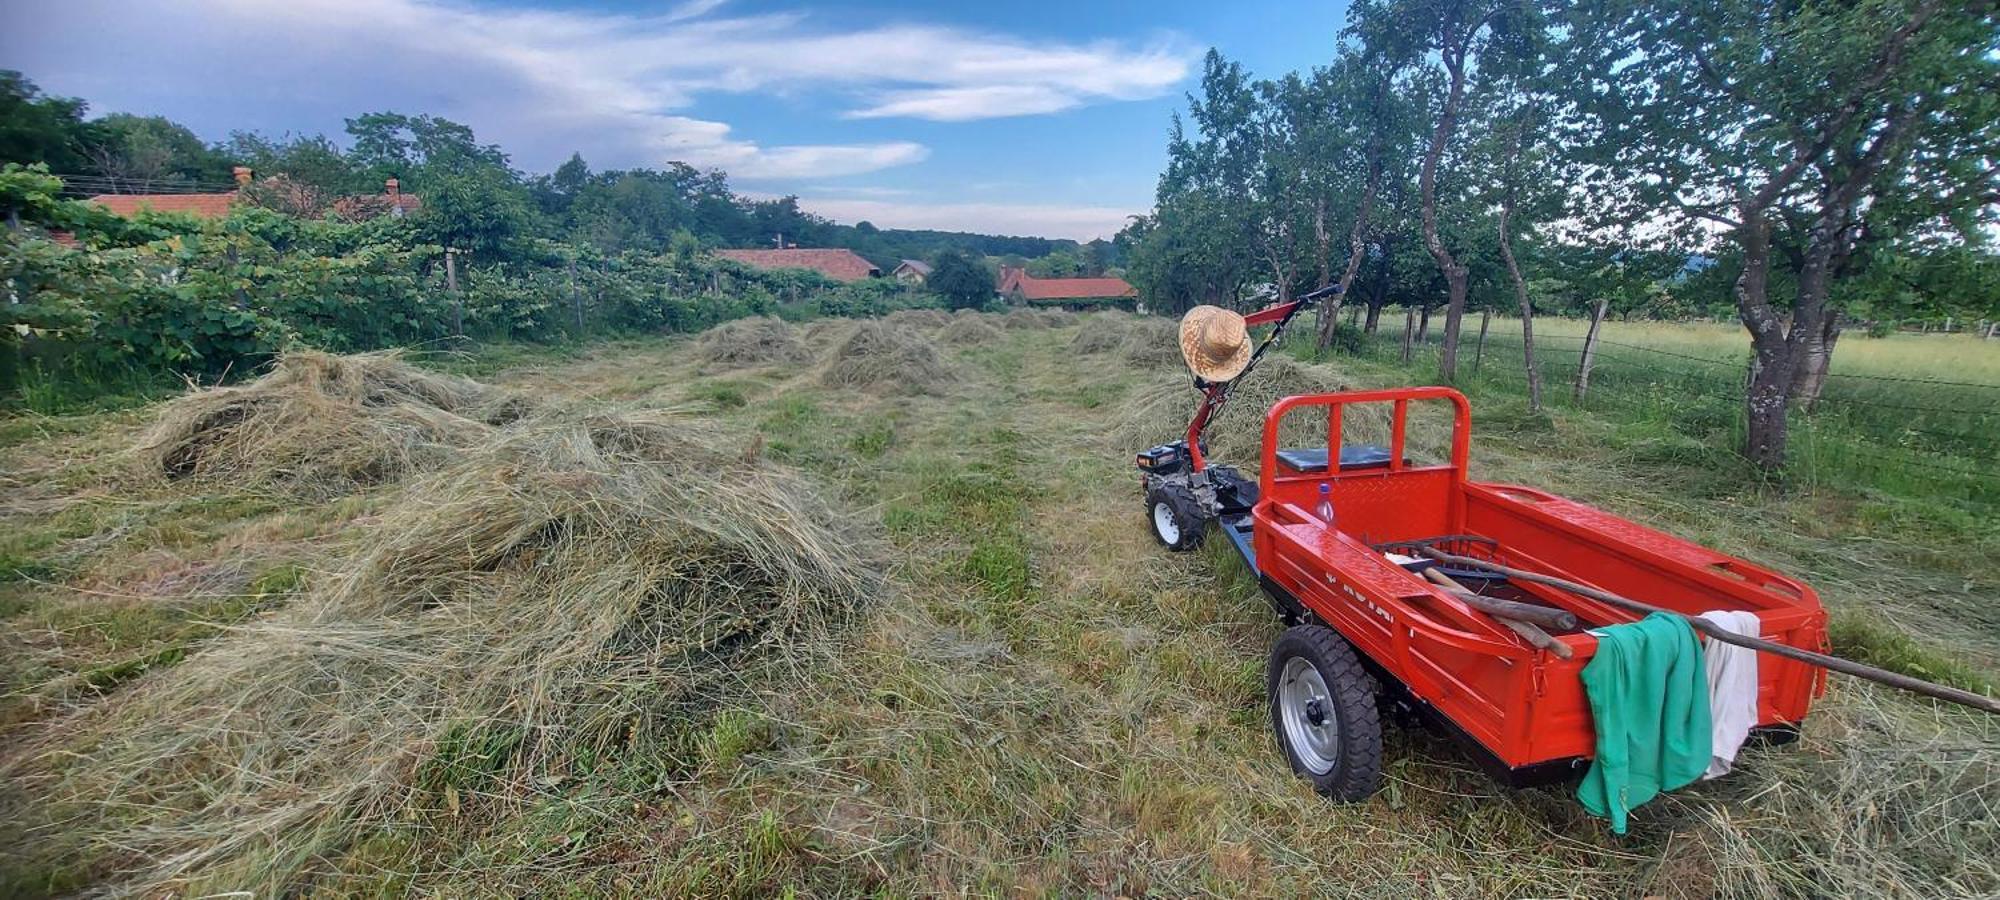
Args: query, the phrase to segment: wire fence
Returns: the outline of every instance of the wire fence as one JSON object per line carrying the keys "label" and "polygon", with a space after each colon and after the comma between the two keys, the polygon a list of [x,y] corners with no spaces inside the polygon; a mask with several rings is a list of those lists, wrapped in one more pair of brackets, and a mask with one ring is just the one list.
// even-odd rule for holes
{"label": "wire fence", "polygon": [[[2000,383],[1832,371],[1815,403],[1795,411],[1790,431],[1790,467],[1809,478],[1875,488],[1901,494],[1935,495],[1984,503],[2000,502]],[[1745,437],[1744,398],[1750,355],[1747,345],[1706,355],[1599,336],[1583,395],[1575,390],[1586,338],[1575,334],[1537,334],[1534,354],[1547,407],[1588,410],[1627,424],[1655,423],[1709,447],[1735,450]],[[1459,381],[1509,393],[1526,394],[1525,347],[1518,330],[1494,328],[1481,341],[1475,324],[1460,335]],[[1405,363],[1403,329],[1391,326],[1386,313],[1381,331],[1349,340],[1347,350],[1366,359],[1435,376],[1441,341],[1439,322],[1419,341],[1413,340]]]}

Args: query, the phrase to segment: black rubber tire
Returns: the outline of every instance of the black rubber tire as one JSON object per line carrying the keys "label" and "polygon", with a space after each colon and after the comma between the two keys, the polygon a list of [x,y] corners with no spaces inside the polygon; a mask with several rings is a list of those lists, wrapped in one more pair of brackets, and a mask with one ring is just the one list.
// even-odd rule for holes
{"label": "black rubber tire", "polygon": [[[1318,624],[1299,624],[1284,631],[1274,645],[1267,668],[1267,696],[1273,731],[1293,771],[1311,782],[1319,794],[1340,802],[1359,802],[1379,791],[1382,781],[1382,734],[1373,678],[1362,666],[1352,647],[1333,630]],[[1331,768],[1323,774],[1315,774],[1306,766],[1288,738],[1280,707],[1280,682],[1289,659],[1302,658],[1317,669],[1330,694],[1340,742]]]}
{"label": "black rubber tire", "polygon": [[[1171,551],[1184,552],[1200,548],[1205,538],[1208,523],[1190,489],[1183,484],[1160,484],[1147,492],[1145,507],[1146,527],[1161,544]],[[1155,524],[1155,508],[1163,503],[1171,513],[1179,533],[1178,540],[1169,541]]]}

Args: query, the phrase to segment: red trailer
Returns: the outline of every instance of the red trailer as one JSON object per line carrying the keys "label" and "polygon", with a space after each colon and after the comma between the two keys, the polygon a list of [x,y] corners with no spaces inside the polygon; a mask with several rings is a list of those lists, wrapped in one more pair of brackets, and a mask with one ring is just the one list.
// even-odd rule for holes
{"label": "red trailer", "polygon": [[[1754,611],[1766,639],[1812,651],[1827,649],[1827,616],[1810,587],[1770,570],[1534,488],[1469,480],[1470,408],[1464,396],[1446,387],[1425,387],[1298,396],[1281,399],[1266,415],[1256,482],[1202,457],[1199,428],[1227,395],[1223,385],[1196,384],[1207,395],[1187,439],[1139,454],[1154,533],[1170,549],[1191,549],[1210,526],[1220,529],[1245,558],[1287,626],[1269,659],[1268,686],[1274,729],[1295,770],[1332,798],[1358,801],[1380,786],[1381,706],[1407,710],[1459,739],[1482,768],[1510,784],[1546,783],[1582,772],[1597,741],[1579,672],[1592,659],[1597,640],[1587,629],[1639,619],[1633,612],[1565,591],[1475,568],[1442,569],[1482,597],[1568,611],[1578,623],[1551,635],[1564,648],[1539,648],[1418,571],[1432,562],[1389,555],[1429,548],[1582,583],[1690,616],[1721,608]],[[1824,692],[1824,669],[1769,655],[1760,658],[1758,724],[1767,737],[1793,737],[1815,698]],[[1413,407],[1438,403],[1450,408],[1448,457],[1424,462],[1412,460],[1408,439]],[[1388,421],[1387,445],[1344,446],[1343,425],[1360,405],[1375,405]],[[1324,420],[1324,442],[1308,447],[1280,446],[1280,425],[1289,415]],[[1315,512],[1323,496],[1337,513],[1331,525]]]}

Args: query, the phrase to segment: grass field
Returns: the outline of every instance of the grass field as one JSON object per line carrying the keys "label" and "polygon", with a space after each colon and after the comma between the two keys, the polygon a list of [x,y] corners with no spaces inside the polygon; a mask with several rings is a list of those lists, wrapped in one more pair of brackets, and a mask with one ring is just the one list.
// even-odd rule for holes
{"label": "grass field", "polygon": [[[29,896],[105,887],[198,895],[255,886],[314,895],[1069,896],[1990,896],[2000,891],[2000,727],[1973,714],[1838,679],[1795,746],[1749,750],[1740,771],[1645,806],[1624,838],[1582,813],[1565,787],[1510,791],[1485,778],[1443,738],[1416,729],[1390,731],[1386,790],[1363,805],[1330,806],[1289,775],[1266,722],[1262,664],[1278,626],[1239,564],[1217,546],[1190,556],[1161,552],[1142,525],[1128,434],[1177,429],[1154,394],[1175,381],[1173,361],[1133,362],[1120,344],[1077,340],[1085,329],[1135,330],[1129,317],[1038,319],[1012,315],[952,340],[934,323],[905,323],[936,340],[945,369],[929,392],[827,387],[819,363],[724,368],[704,361],[691,339],[631,341],[552,351],[506,348],[428,363],[585,413],[676,409],[727,452],[791,468],[855,520],[853,541],[886,546],[875,596],[788,665],[761,666],[621,742],[575,744],[517,766],[461,741],[427,745],[407,792],[283,872],[201,865],[169,883],[147,882],[130,847],[75,826],[46,790],[74,734],[166,690],[182,670],[338,580],[416,489],[397,479],[321,500],[247,483],[132,478],[128,453],[159,407],[0,421],[0,773],[1,894]],[[1957,419],[1854,413],[1826,438],[1894,457],[1894,477],[1837,455],[1787,491],[1757,484],[1728,456],[1726,413],[1692,391],[1714,366],[1637,349],[1604,358],[1589,398],[1528,414],[1497,322],[1479,371],[1465,386],[1475,405],[1474,477],[1542,486],[1804,578],[1834,610],[1838,651],[1983,690],[2000,667],[2000,540],[1975,438],[1996,439],[1991,418],[1948,447],[1894,440],[1893,424],[1950,430]],[[1917,338],[1843,342],[1837,373],[1977,382],[1998,380],[1982,345],[1936,354]],[[1385,345],[1303,366],[1299,377],[1359,387],[1428,381]],[[1618,342],[1717,361],[1732,353],[1700,328],[1612,328]],[[1859,380],[1839,402],[1911,403],[1900,382]],[[1992,394],[1940,394],[1922,401],[1991,416]],[[855,325],[835,322],[800,340],[823,356]],[[1950,483],[1922,481],[1909,460],[1974,472]],[[1550,393],[1567,397],[1560,340],[1549,340]]]}

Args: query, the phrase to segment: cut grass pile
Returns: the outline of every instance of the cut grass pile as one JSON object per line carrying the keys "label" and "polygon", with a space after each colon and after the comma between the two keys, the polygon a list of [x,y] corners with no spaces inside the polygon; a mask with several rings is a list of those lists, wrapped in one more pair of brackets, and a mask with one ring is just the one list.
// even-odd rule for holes
{"label": "cut grass pile", "polygon": [[987,321],[985,317],[974,315],[953,316],[950,323],[939,331],[938,340],[948,345],[963,346],[987,343],[998,340],[1003,336],[1003,332]]}
{"label": "cut grass pile", "polygon": [[805,671],[829,624],[857,609],[876,584],[869,540],[803,480],[775,466],[746,461],[743,449],[670,417],[599,417],[529,421],[467,451],[459,463],[409,483],[350,553],[286,609],[234,629],[182,663],[53,725],[6,757],[4,776],[14,785],[0,816],[28,832],[11,850],[50,871],[91,859],[85,879],[117,893],[200,895],[219,889],[281,896],[309,883],[329,861],[423,808],[458,807],[461,791],[509,796],[563,774],[571,761],[666,742],[706,700],[781,664]]}
{"label": "cut grass pile", "polygon": [[1122,348],[1126,335],[1125,323],[1105,317],[1090,317],[1069,344],[1070,352],[1088,355],[1110,352]]}
{"label": "cut grass pile", "polygon": [[697,341],[700,356],[707,368],[721,370],[761,366],[796,365],[811,362],[813,355],[811,349],[800,340],[796,330],[791,324],[772,317],[753,317],[730,321],[705,331]]}
{"label": "cut grass pile", "polygon": [[[1276,401],[1284,396],[1340,390],[1346,383],[1337,372],[1325,367],[1300,362],[1285,355],[1268,354],[1236,390],[1206,432],[1211,458],[1251,470],[1257,465],[1265,414]],[[1201,396],[1190,387],[1190,379],[1184,369],[1142,383],[1122,411],[1112,431],[1121,446],[1137,450],[1180,438]],[[1304,414],[1289,416],[1280,424],[1281,447],[1325,446],[1324,413],[1315,418]]]}
{"label": "cut grass pile", "polygon": [[1184,366],[1179,340],[1179,330],[1177,321],[1156,317],[1140,317],[1129,325],[1120,344],[1120,351],[1127,362],[1140,367]]}
{"label": "cut grass pile", "polygon": [[135,451],[149,471],[171,478],[210,478],[284,487],[310,494],[329,495],[396,479],[410,472],[434,469],[456,460],[463,449],[488,437],[494,425],[516,420],[529,409],[524,398],[470,380],[417,369],[392,352],[342,356],[303,350],[281,356],[270,373],[248,384],[196,391],[166,404]]}
{"label": "cut grass pile", "polygon": [[894,312],[884,317],[882,321],[891,325],[909,330],[930,330],[942,327],[949,323],[952,317],[944,311],[935,309],[906,309]]}
{"label": "cut grass pile", "polygon": [[821,381],[825,386],[859,388],[887,394],[936,394],[958,379],[940,357],[936,345],[928,338],[880,321],[865,321],[858,324],[830,354],[821,372]]}
{"label": "cut grass pile", "polygon": [[1059,310],[1039,309],[1032,309],[1025,307],[1015,307],[1002,314],[1001,319],[1007,327],[1018,329],[1041,329],[1063,327],[1074,323],[1077,318],[1074,314]]}

